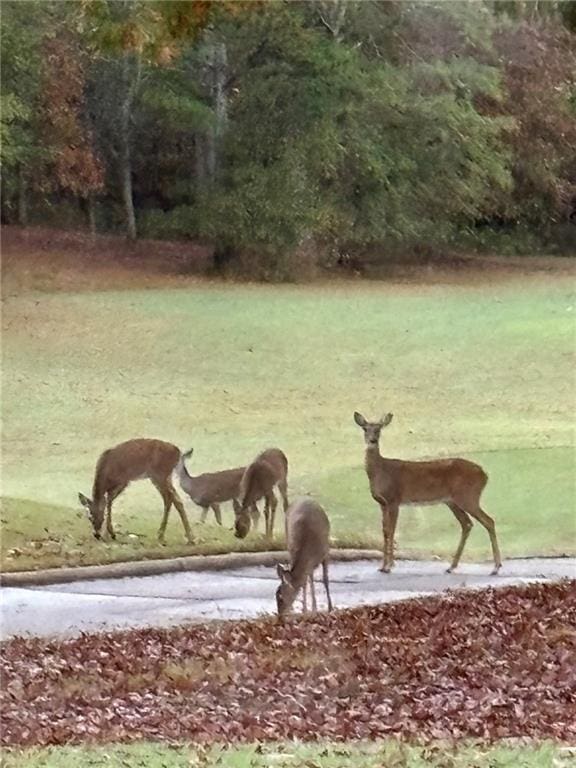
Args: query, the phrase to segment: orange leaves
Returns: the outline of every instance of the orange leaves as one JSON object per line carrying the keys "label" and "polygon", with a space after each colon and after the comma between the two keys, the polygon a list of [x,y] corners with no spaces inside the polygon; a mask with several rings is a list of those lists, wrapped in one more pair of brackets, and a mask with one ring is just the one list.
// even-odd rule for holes
{"label": "orange leaves", "polygon": [[91,133],[82,119],[84,75],[79,52],[72,39],[64,36],[47,39],[44,44],[44,61],[42,99],[42,132],[52,156],[53,172],[59,187],[84,198],[103,187],[103,169],[93,149]]}

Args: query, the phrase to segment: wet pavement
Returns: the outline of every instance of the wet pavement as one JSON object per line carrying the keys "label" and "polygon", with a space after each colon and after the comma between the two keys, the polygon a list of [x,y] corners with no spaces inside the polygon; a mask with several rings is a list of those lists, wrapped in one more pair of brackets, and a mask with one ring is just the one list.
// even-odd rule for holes
{"label": "wet pavement", "polygon": [[[170,625],[216,619],[253,618],[275,612],[275,591],[278,583],[275,567],[259,566],[227,570],[183,572],[144,577],[83,581],[39,587],[1,588],[0,639],[21,635],[52,636],[71,636],[81,632]],[[445,561],[399,561],[390,575],[380,573],[374,560],[330,563],[330,576],[332,598],[336,608],[388,602],[460,588],[479,588],[576,577],[576,558],[535,558],[506,561],[499,576],[490,576],[491,564],[463,564],[457,573],[445,574]],[[316,574],[316,593],[320,610],[325,607],[325,596],[319,569]]]}

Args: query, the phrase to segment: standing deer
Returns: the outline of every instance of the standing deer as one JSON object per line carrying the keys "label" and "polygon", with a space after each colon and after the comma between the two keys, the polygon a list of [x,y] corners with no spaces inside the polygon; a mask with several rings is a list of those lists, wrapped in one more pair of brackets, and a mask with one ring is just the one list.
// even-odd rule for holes
{"label": "standing deer", "polygon": [[[182,490],[190,497],[193,502],[202,508],[201,522],[205,522],[209,507],[213,510],[217,523],[222,526],[222,518],[219,504],[228,501],[232,501],[236,510],[237,501],[240,491],[240,484],[246,468],[242,467],[193,476],[188,473],[185,462],[193,453],[193,448],[181,455],[176,467],[176,471]],[[258,511],[255,504],[251,510],[251,516],[257,524]]]}
{"label": "standing deer", "polygon": [[246,468],[240,484],[239,503],[235,508],[235,535],[239,538],[245,538],[250,529],[251,521],[250,510],[260,498],[265,498],[264,514],[265,518],[265,534],[268,539],[273,537],[275,511],[277,506],[277,500],[274,493],[274,487],[277,486],[282,496],[285,516],[288,505],[287,486],[288,460],[283,452],[275,447],[261,452],[250,465]]}
{"label": "standing deer", "polygon": [[452,572],[457,567],[473,523],[471,518],[475,519],[487,530],[490,537],[494,561],[493,575],[497,574],[502,564],[496,534],[494,520],[480,508],[480,497],[489,477],[479,465],[461,458],[440,459],[431,461],[407,461],[382,457],[379,448],[380,431],[391,422],[393,416],[390,412],[378,422],[370,423],[359,413],[354,412],[355,423],[363,429],[366,447],[365,458],[365,468],[369,481],[372,497],[381,507],[384,542],[382,572],[390,572],[394,559],[394,537],[399,509],[403,505],[423,505],[445,503],[451,510],[461,526],[461,537],[448,572]]}
{"label": "standing deer", "polygon": [[158,534],[159,541],[163,543],[170,508],[173,504],[178,511],[184,527],[187,542],[192,544],[193,540],[185,510],[172,484],[172,474],[181,456],[180,449],[173,444],[154,439],[138,438],[121,443],[103,452],[97,461],[91,500],[79,492],[79,501],[87,510],[88,517],[92,524],[95,538],[100,539],[104,516],[106,511],[106,529],[111,538],[116,538],[111,519],[112,503],[121,494],[131,481],[141,479],[150,479],[161,495],[164,503],[164,514]]}
{"label": "standing deer", "polygon": [[329,520],[323,508],[313,499],[306,497],[295,502],[290,506],[286,514],[287,544],[290,557],[290,567],[277,566],[277,572],[281,582],[276,592],[277,611],[281,617],[290,610],[300,589],[303,589],[303,608],[306,612],[306,584],[309,580],[313,611],[317,608],[313,577],[314,570],[321,564],[323,571],[323,581],[326,592],[329,612],[333,608],[329,588],[328,568],[330,525]]}

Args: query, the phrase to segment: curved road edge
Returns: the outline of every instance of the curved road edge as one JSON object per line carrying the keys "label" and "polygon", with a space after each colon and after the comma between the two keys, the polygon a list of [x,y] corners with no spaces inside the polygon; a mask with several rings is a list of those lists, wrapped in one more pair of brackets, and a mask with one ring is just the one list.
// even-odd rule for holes
{"label": "curved road edge", "polygon": [[[273,566],[287,561],[289,554],[285,551],[272,551],[268,552],[248,552],[217,555],[201,555],[99,565],[16,572],[0,574],[0,587],[16,587],[39,586],[80,581],[158,575],[176,572],[231,569],[255,566]],[[381,558],[381,552],[376,550],[352,549],[331,549],[330,556],[332,560],[346,562],[361,559],[375,560]]]}

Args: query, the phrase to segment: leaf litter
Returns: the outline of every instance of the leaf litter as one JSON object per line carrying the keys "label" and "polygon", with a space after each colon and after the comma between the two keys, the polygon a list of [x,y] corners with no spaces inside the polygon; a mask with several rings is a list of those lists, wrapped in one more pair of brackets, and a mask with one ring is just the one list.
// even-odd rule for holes
{"label": "leaf litter", "polygon": [[18,638],[2,643],[2,743],[7,746],[41,746],[88,742],[193,741],[198,744],[327,740],[333,742],[394,737],[411,742],[470,739],[482,741],[548,739],[576,744],[576,579],[552,584],[533,584],[474,592],[457,591],[441,596],[277,620],[210,623],[167,629],[146,629],[86,635],[66,640]]}

